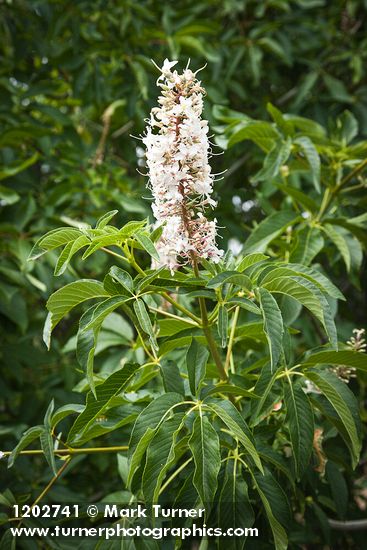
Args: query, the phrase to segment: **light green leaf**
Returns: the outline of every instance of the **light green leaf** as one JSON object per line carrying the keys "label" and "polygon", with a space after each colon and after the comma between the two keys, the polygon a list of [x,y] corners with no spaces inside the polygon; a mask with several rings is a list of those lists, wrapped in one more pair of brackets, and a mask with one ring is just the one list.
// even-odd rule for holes
{"label": "light green leaf", "polygon": [[85,235],[81,235],[74,240],[69,242],[68,242],[59,257],[56,264],[54,272],[54,276],[59,276],[64,273],[72,257],[82,248],[90,243],[90,239]]}
{"label": "light green leaf", "polygon": [[108,223],[118,212],[118,210],[113,210],[108,212],[98,219],[96,226],[97,229],[104,229],[105,227]]}
{"label": "light green leaf", "polygon": [[238,132],[233,133],[228,142],[228,147],[231,147],[235,144],[245,140],[250,140],[257,144],[262,149],[269,152],[275,142],[280,136],[279,132],[274,127],[271,123],[260,121],[250,120],[242,124],[242,128],[237,131]]}
{"label": "light green leaf", "polygon": [[52,435],[50,430],[45,428],[40,435],[40,443],[46,459],[54,475],[58,474],[57,473],[54,451],[54,447]]}
{"label": "light green leaf", "polygon": [[269,258],[270,257],[266,255],[261,253],[253,253],[245,256],[240,262],[237,268],[237,272],[242,272],[253,265],[263,261]]}
{"label": "light green leaf", "polygon": [[154,244],[150,238],[148,233],[146,232],[140,231],[134,234],[134,236],[137,241],[142,247],[143,249],[147,251],[150,256],[156,260],[159,261],[160,258]]}
{"label": "light green leaf", "polygon": [[113,280],[117,282],[131,295],[133,292],[134,287],[134,283],[132,278],[130,274],[128,272],[117,266],[112,266],[109,272]]}
{"label": "light green leaf", "polygon": [[264,331],[267,337],[270,352],[271,364],[272,371],[277,366],[282,350],[282,341],[284,330],[282,316],[278,305],[274,297],[264,288],[259,288],[260,307],[261,309],[264,321]]}
{"label": "light green leaf", "polygon": [[79,304],[87,300],[95,298],[108,296],[107,292],[105,291],[101,282],[90,279],[83,279],[71,283],[58,290],[50,296],[46,305],[51,315],[50,332],[51,332],[63,317],[72,309]]}
{"label": "light green leaf", "polygon": [[189,446],[193,456],[195,464],[195,470],[193,479],[193,483],[200,497],[202,502],[206,507],[207,512],[209,512],[209,506],[213,501],[218,485],[218,476],[221,464],[220,446],[219,439],[216,431],[212,426],[207,416],[201,414],[195,418],[193,426],[192,434],[189,440]]}
{"label": "light green leaf", "polygon": [[144,332],[149,335],[150,342],[153,348],[158,349],[158,347],[154,333],[152,324],[146,308],[146,306],[143,300],[139,298],[135,300],[133,305],[135,313],[139,322],[139,324]]}
{"label": "light green leaf", "polygon": [[69,227],[63,227],[61,228],[55,229],[49,232],[38,240],[33,247],[29,255],[28,260],[34,260],[38,258],[44,254],[48,251],[55,249],[70,242],[75,240],[82,235],[81,230]]}
{"label": "light green leaf", "polygon": [[226,271],[219,274],[213,278],[205,285],[209,288],[217,288],[225,284],[234,284],[246,289],[250,290],[252,286],[249,277],[241,273],[234,271]]}

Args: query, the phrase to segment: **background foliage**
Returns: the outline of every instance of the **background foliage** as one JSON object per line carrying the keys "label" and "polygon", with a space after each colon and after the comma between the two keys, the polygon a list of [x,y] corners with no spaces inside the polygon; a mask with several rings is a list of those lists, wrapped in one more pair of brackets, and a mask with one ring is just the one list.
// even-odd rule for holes
{"label": "background foliage", "polygon": [[[48,254],[42,262],[26,261],[34,241],[50,229],[80,221],[93,223],[108,210],[117,209],[116,226],[151,215],[144,179],[135,169],[145,170],[139,143],[129,135],[139,135],[156,96],[156,72],[149,58],[159,63],[166,57],[186,61],[189,56],[194,69],[208,63],[201,75],[208,93],[205,112],[218,144],[226,148],[223,155],[214,158],[215,173],[228,169],[216,187],[223,248],[229,243],[235,252],[254,224],[275,213],[281,213],[273,240],[264,243],[268,253],[283,260],[289,258],[296,243],[311,231],[319,264],[349,299],[337,311],[338,338],[346,342],[355,327],[363,327],[367,302],[362,273],[365,220],[366,196],[363,173],[350,182],[356,189],[330,197],[328,216],[319,225],[309,226],[307,220],[318,214],[322,195],[316,193],[320,178],[317,160],[307,138],[321,155],[321,179],[329,183],[339,176],[341,181],[366,155],[367,111],[366,63],[367,49],[364,27],[367,15],[366,1],[327,2],[319,1],[188,1],[177,3],[148,2],[20,1],[0,3],[1,53],[0,85],[1,159],[0,179],[2,252],[0,297],[2,373],[0,416],[2,449],[12,449],[25,429],[41,422],[53,394],[57,406],[83,401],[81,375],[76,364],[72,338],[76,329],[73,315],[56,328],[51,352],[41,342],[46,300],[53,291],[78,277],[98,278],[113,263],[107,256],[95,254],[82,263],[79,257],[58,279],[53,277],[56,255]],[[63,482],[52,488],[54,502],[94,500],[123,489],[113,454],[76,458]],[[347,495],[342,515],[349,519],[362,516],[366,488],[364,458],[355,473],[345,465],[339,491],[329,493],[316,478],[313,492],[316,539],[305,529],[294,543],[328,543],[330,534],[324,514],[333,515],[340,489]],[[27,493],[36,496],[51,477],[43,458],[20,457],[14,469],[1,478],[2,490],[8,488],[19,498]],[[128,328],[118,319],[105,328],[96,363],[101,372],[111,372],[126,352]],[[304,317],[296,325],[300,331],[298,352],[324,341],[310,318]],[[352,382],[364,418],[365,378],[360,375],[359,384]],[[110,435],[107,444],[123,444],[126,439],[120,431]],[[275,144],[283,157],[263,160]],[[282,116],[277,110],[313,120],[308,123]],[[358,544],[359,533],[342,541],[344,545]],[[282,231],[292,225],[297,236]]]}

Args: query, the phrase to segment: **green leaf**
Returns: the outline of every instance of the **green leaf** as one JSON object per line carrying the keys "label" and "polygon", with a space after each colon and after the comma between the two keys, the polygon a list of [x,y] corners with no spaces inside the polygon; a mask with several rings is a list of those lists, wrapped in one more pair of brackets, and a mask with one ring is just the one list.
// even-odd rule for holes
{"label": "green leaf", "polygon": [[324,364],[325,365],[345,365],[366,371],[367,371],[367,354],[350,350],[343,350],[339,351],[323,351],[310,355],[306,360],[302,362],[302,366],[306,367]]}
{"label": "green leaf", "polygon": [[284,500],[284,494],[269,472],[267,472],[267,477],[258,475],[253,477],[256,487],[264,507],[274,538],[275,550],[287,550],[288,546],[288,540],[286,532],[278,520],[280,503]]}
{"label": "green leaf", "polygon": [[241,442],[248,454],[249,454],[260,471],[263,472],[263,469],[259,455],[253,443],[251,433],[245,421],[236,408],[230,401],[221,400],[215,403],[208,404],[210,408],[226,425],[232,433],[232,437],[236,438]]}
{"label": "green leaf", "polygon": [[190,390],[193,396],[197,396],[199,392],[201,384],[204,378],[205,374],[205,369],[207,361],[209,356],[209,352],[207,348],[197,342],[197,341],[194,337],[189,347],[186,356],[186,364],[189,380]]}
{"label": "green leaf", "polygon": [[235,271],[226,271],[219,274],[213,278],[205,285],[209,288],[217,288],[225,284],[234,284],[246,289],[250,290],[252,286],[249,277],[243,274],[239,273]]}
{"label": "green leaf", "polygon": [[79,304],[87,300],[95,298],[108,296],[107,292],[105,291],[101,282],[89,279],[84,279],[70,283],[53,293],[48,300],[46,306],[50,313],[50,333],[64,316],[72,309]]}
{"label": "green leaf", "polygon": [[298,189],[289,185],[276,184],[277,188],[283,192],[286,197],[290,196],[292,198],[308,211],[312,213],[316,213],[319,209],[319,205],[308,195],[307,195]]}
{"label": "green leaf", "polygon": [[291,250],[290,259],[291,262],[298,263],[308,266],[317,255],[324,247],[324,239],[319,228],[317,227],[310,227],[308,226],[298,231],[297,230],[294,248]]}
{"label": "green leaf", "polygon": [[328,335],[333,346],[337,346],[337,338],[335,326],[332,318],[329,304],[316,286],[309,281],[301,277],[280,277],[264,285],[269,292],[274,293],[281,293],[290,296],[301,303],[305,307],[310,310],[313,314],[323,325]]}
{"label": "green leaf", "polygon": [[343,259],[348,273],[350,271],[351,263],[351,256],[348,244],[340,230],[335,229],[331,224],[325,224],[322,229],[328,236],[331,241],[332,241],[339,251]]}
{"label": "green leaf", "polygon": [[241,297],[233,297],[235,298],[231,298],[226,302],[229,304],[234,304],[240,307],[257,315],[258,315],[262,314],[260,309],[254,302],[249,299]]}
{"label": "green leaf", "polygon": [[182,404],[182,396],[176,393],[166,393],[155,399],[142,411],[135,422],[131,435],[129,445],[129,469],[128,484],[130,485],[136,471],[139,467],[142,458],[157,429],[161,424],[175,408]]}
{"label": "green leaf", "polygon": [[355,403],[355,408],[358,412],[358,407],[354,396],[345,383],[340,380],[337,376],[328,371],[315,370],[304,370],[304,375],[316,385],[329,402],[337,414],[345,429],[345,431],[350,441],[350,445],[353,467],[357,465],[361,448],[361,444],[359,436],[359,426],[356,422],[356,417],[352,413],[348,405],[349,400]]}
{"label": "green leaf", "polygon": [[228,312],[225,306],[221,305],[219,306],[218,315],[218,334],[221,341],[221,348],[225,348],[227,344],[228,328]]}
{"label": "green leaf", "polygon": [[334,503],[338,514],[340,518],[344,519],[346,515],[348,508],[349,497],[348,492],[348,487],[344,477],[336,464],[329,460],[327,460],[325,471],[325,476],[329,484]]}
{"label": "green leaf", "polygon": [[149,337],[151,344],[154,349],[158,349],[158,347],[154,333],[152,324],[144,302],[142,299],[137,298],[134,302],[133,307],[138,320],[140,326],[145,333],[149,335]]}
{"label": "green leaf", "polygon": [[210,505],[213,501],[218,485],[218,476],[221,464],[220,446],[219,439],[216,431],[212,426],[207,416],[201,413],[196,418],[193,425],[192,434],[189,440],[189,446],[193,456],[195,464],[195,470],[193,479],[193,483],[203,503],[208,513]]}
{"label": "green leaf", "polygon": [[90,243],[90,239],[85,235],[81,235],[74,240],[69,242],[68,242],[59,257],[56,264],[54,272],[54,276],[59,276],[65,272],[72,257],[82,248]]}
{"label": "green leaf", "polygon": [[55,229],[49,232],[38,240],[33,247],[29,255],[28,260],[34,260],[38,258],[44,254],[48,251],[55,249],[70,242],[75,240],[82,235],[81,230],[69,227],[64,227],[62,228]]}
{"label": "green leaf", "polygon": [[97,229],[104,229],[105,227],[108,223],[118,212],[118,210],[113,210],[108,212],[98,219],[96,226]]}
{"label": "green leaf", "polygon": [[264,331],[268,340],[271,362],[271,371],[277,366],[282,350],[282,342],[284,330],[282,316],[278,305],[274,297],[264,288],[259,288],[259,292],[260,306],[264,321]]}
{"label": "green leaf", "polygon": [[254,252],[264,252],[270,242],[271,242],[281,234],[288,226],[293,225],[298,218],[293,211],[284,210],[270,215],[265,219],[254,229],[244,245],[243,251],[247,254]]}
{"label": "green leaf", "polygon": [[309,164],[311,169],[312,179],[315,189],[319,194],[321,192],[320,181],[320,171],[321,167],[320,158],[316,148],[310,138],[305,136],[302,136],[295,139],[294,142],[298,145],[305,156]]}
{"label": "green leaf", "polygon": [[257,144],[262,150],[268,151],[272,148],[274,141],[278,139],[280,135],[271,123],[260,121],[250,120],[243,124],[241,129],[234,133],[233,133],[228,142],[228,147],[231,147],[235,144],[245,140],[250,140]]}
{"label": "green leaf", "polygon": [[11,468],[14,464],[14,463],[20,452],[29,446],[34,440],[39,438],[44,430],[44,425],[40,425],[36,426],[30,428],[23,433],[22,437],[16,446],[11,453],[8,460],[8,468]]}
{"label": "green leaf", "polygon": [[6,178],[11,177],[25,170],[30,166],[37,162],[40,156],[41,155],[37,152],[32,155],[32,156],[20,163],[13,166],[8,166],[3,168],[0,172],[0,181]]}
{"label": "green leaf", "polygon": [[68,404],[61,407],[54,412],[51,419],[51,427],[53,428],[61,421],[66,417],[72,414],[78,414],[80,413],[84,410],[85,406],[80,404]]}
{"label": "green leaf", "polygon": [[188,329],[197,328],[197,325],[193,322],[189,322],[183,319],[174,319],[170,318],[168,319],[160,319],[158,325],[159,323],[159,337],[164,337],[171,336],[180,332]]}
{"label": "green leaf", "polygon": [[286,420],[288,424],[290,437],[297,476],[300,479],[308,466],[312,453],[314,433],[314,425],[313,412],[307,396],[299,383],[294,383],[291,379],[287,379],[287,383],[285,386],[284,397],[287,413]]}
{"label": "green leaf", "polygon": [[138,243],[141,245],[143,249],[147,251],[150,256],[156,260],[159,261],[160,259],[159,255],[156,249],[154,244],[150,238],[148,233],[141,231],[140,231],[136,233],[135,232],[134,236]]}
{"label": "green leaf", "polygon": [[183,395],[185,394],[183,380],[181,376],[180,371],[177,365],[172,361],[164,361],[164,360],[160,363],[160,367],[163,377],[164,386],[166,392],[174,392]]}
{"label": "green leaf", "polygon": [[183,425],[184,414],[180,413],[173,416],[162,424],[150,443],[147,452],[146,462],[142,478],[142,486],[145,502],[150,504],[157,503],[161,487],[166,473],[175,461],[175,449],[179,433]]}
{"label": "green leaf", "polygon": [[54,447],[52,435],[50,430],[45,428],[40,435],[40,443],[46,459],[55,477],[57,473],[54,451]]}
{"label": "green leaf", "polygon": [[118,282],[131,296],[132,292],[133,294],[134,284],[133,280],[131,276],[128,272],[117,266],[112,266],[110,269],[109,273],[114,281]]}
{"label": "green leaf", "polygon": [[286,162],[289,157],[291,150],[291,140],[289,139],[285,142],[277,141],[274,145],[270,152],[266,156],[264,161],[263,166],[251,179],[252,182],[260,182],[269,179],[271,179],[277,175],[281,166]]}
{"label": "green leaf", "polygon": [[[253,525],[255,518],[248,494],[248,486],[242,477],[238,474],[234,465],[234,461],[230,460],[227,463],[224,479],[219,499],[218,522],[222,529],[226,530],[231,527],[235,528],[241,525],[249,528]],[[229,550],[241,550],[244,544],[244,540],[235,538],[231,539],[226,538],[221,540],[223,546],[218,547]]]}
{"label": "green leaf", "polygon": [[261,253],[253,253],[245,256],[240,262],[237,268],[237,272],[242,272],[253,265],[263,261],[269,258],[270,257],[266,255]]}
{"label": "green leaf", "polygon": [[118,307],[125,302],[131,298],[124,296],[112,296],[103,301],[96,304],[87,310],[88,315],[84,314],[80,321],[80,329],[82,332],[92,330],[90,329],[99,328],[108,315],[112,312]]}
{"label": "green leaf", "polygon": [[91,391],[87,395],[85,410],[78,416],[70,430],[67,441],[69,443],[78,444],[78,440],[82,438],[84,433],[93,425],[97,418],[103,414],[105,410],[109,407],[112,400],[116,395],[120,394],[130,381],[140,365],[127,363],[123,368],[115,372],[106,379],[103,383],[96,387],[96,399]]}

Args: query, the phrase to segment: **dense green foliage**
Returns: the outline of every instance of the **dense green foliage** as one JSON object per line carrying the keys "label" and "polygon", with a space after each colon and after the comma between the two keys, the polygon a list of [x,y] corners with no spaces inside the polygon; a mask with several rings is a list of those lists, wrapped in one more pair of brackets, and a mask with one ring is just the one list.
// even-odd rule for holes
{"label": "dense green foliage", "polygon": [[[329,544],[338,547],[327,519],[357,519],[363,517],[363,500],[359,495],[367,485],[362,461],[358,464],[364,430],[357,418],[365,419],[366,358],[346,345],[354,328],[364,327],[367,302],[362,273],[366,234],[367,93],[365,68],[367,43],[363,30],[367,9],[365,1],[334,2],[290,0],[165,3],[20,1],[0,5],[0,26],[2,30],[0,76],[2,255],[0,293],[2,374],[0,420],[1,450],[17,449],[10,460],[15,466],[1,478],[3,513],[13,501],[32,503],[62,463],[52,451],[56,436],[73,448],[129,445],[130,467],[128,480],[126,453],[75,454],[63,477],[47,494],[53,502],[96,502],[108,496],[121,504],[132,498],[155,500],[168,477],[182,464],[189,462],[163,493],[170,502],[185,495],[188,503],[214,501],[212,522],[228,517],[225,505],[233,491],[249,505],[237,523],[256,521],[264,548],[285,548],[287,532],[290,546]],[[200,276],[184,269],[174,279],[169,272],[149,270],[157,233],[152,232],[146,180],[135,169],[145,170],[139,143],[128,134],[139,135],[157,95],[157,72],[149,58],[160,62],[166,57],[179,59],[182,67],[190,56],[193,68],[208,64],[200,76],[207,90],[205,113],[223,155],[213,158],[214,172],[227,171],[216,187],[223,248],[234,250],[217,269],[209,264],[201,266]],[[205,351],[205,332],[200,328],[198,296],[206,298],[211,326],[223,363],[228,359],[229,380],[219,381],[213,357]],[[46,456],[17,456],[21,435],[29,429],[21,447],[42,448]],[[339,548],[362,547],[362,533],[344,534]],[[347,384],[340,380],[341,364],[357,368],[357,377]],[[200,441],[209,442],[205,451],[216,458],[200,469]],[[47,304],[51,317],[44,334],[46,342],[55,328],[50,352],[41,340]],[[199,395],[204,402],[204,417],[188,414]],[[219,457],[236,456],[237,446],[246,456],[246,466],[231,458],[221,465]],[[166,410],[177,406],[177,412],[167,423],[159,423]],[[322,393],[305,393],[305,377]],[[22,547],[35,548],[38,543],[22,541]],[[96,299],[72,310],[88,297]],[[157,473],[157,456],[165,465]],[[125,256],[125,261],[102,249]]]}

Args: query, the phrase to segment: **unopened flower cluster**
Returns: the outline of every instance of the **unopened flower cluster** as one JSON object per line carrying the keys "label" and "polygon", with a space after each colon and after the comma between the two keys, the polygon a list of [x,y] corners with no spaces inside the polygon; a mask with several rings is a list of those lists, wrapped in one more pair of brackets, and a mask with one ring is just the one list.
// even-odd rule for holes
{"label": "unopened flower cluster", "polygon": [[216,220],[210,221],[206,218],[205,212],[208,207],[215,207],[216,203],[211,197],[214,179],[208,160],[210,152],[207,121],[201,119],[204,91],[196,77],[196,73],[187,68],[180,74],[171,68],[177,63],[165,60],[157,84],[162,88],[162,95],[158,98],[159,107],[153,108],[146,133],[142,140],[147,149],[146,157],[150,180],[149,184],[154,198],[153,213],[158,223],[164,225],[157,247],[160,257],[160,264],[169,267],[172,271],[183,263],[193,262],[195,258],[203,258],[218,262],[222,255],[216,244]]}

